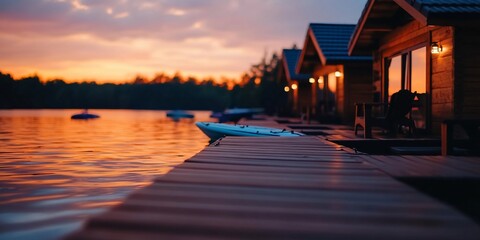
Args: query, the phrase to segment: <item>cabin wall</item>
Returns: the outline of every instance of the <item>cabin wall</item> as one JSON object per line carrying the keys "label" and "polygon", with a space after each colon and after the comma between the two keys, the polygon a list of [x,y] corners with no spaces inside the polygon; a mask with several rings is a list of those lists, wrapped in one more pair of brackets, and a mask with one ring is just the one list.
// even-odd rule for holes
{"label": "cabin wall", "polygon": [[368,102],[372,102],[372,94],[373,90],[372,85],[372,67],[371,62],[367,61],[368,62],[360,62],[348,64],[344,65],[344,91],[346,97],[343,104],[344,111],[342,117],[343,122],[348,123],[354,123],[355,103]]}
{"label": "cabin wall", "polygon": [[337,67],[337,70],[341,72],[343,74],[339,77],[336,77],[332,80],[336,81],[336,99],[335,106],[337,111],[337,115],[340,119],[339,120],[343,122],[344,120],[346,108],[345,107],[346,98],[345,89],[346,88],[345,83],[345,72],[342,64]]}
{"label": "cabin wall", "polygon": [[427,26],[423,25],[416,21],[413,21],[394,30],[381,39],[379,41],[379,45],[377,49],[373,54],[373,80],[374,94],[378,95],[374,97],[375,101],[383,102],[387,101],[386,90],[386,85],[387,77],[384,73],[386,72],[384,61],[386,58],[394,56],[406,51],[409,49],[423,45],[426,46],[429,41],[429,31]]}
{"label": "cabin wall", "polygon": [[[332,79],[328,79],[328,75],[338,70],[343,71],[343,67],[339,65],[322,65],[318,64],[315,68],[313,73],[313,77],[317,80],[321,75],[324,79],[324,83],[321,84],[322,89],[325,91],[326,87],[325,83],[328,81],[334,81],[337,85],[335,94],[336,98],[334,103],[326,100],[327,98],[326,93],[319,91],[319,85],[317,82],[313,85],[317,93],[316,92],[317,97],[324,98],[321,100],[315,99],[316,116],[319,121],[323,122],[338,121],[338,91],[339,93],[338,86],[338,78]],[[333,104],[335,108],[335,112],[331,112],[325,109],[330,109]]]}
{"label": "cabin wall", "polygon": [[[453,45],[453,27],[437,27],[424,25],[416,21],[412,21],[394,30],[379,41],[379,47],[373,54],[373,87],[375,101],[387,101],[386,90],[386,86],[387,76],[385,76],[386,68],[384,61],[385,59],[423,46],[427,46],[427,77],[427,103],[430,107],[427,113],[427,126],[434,134],[440,134],[440,123],[447,118],[453,117],[454,111],[454,86]],[[433,56],[430,52],[430,43],[433,41],[440,42],[444,47],[444,52]]]}
{"label": "cabin wall", "polygon": [[[313,75],[317,80],[319,76],[324,76],[339,70],[343,75],[334,79],[330,79],[327,81],[336,81],[336,98],[335,103],[336,115],[336,119],[344,123],[353,123],[354,119],[354,107],[356,102],[372,102],[372,63],[369,61],[362,62],[346,63],[343,65],[329,65],[316,68]],[[319,112],[320,116],[323,113]],[[318,88],[317,84],[314,86]]]}
{"label": "cabin wall", "polygon": [[431,30],[431,42],[439,42],[443,47],[443,51],[438,54],[431,54],[431,110],[432,132],[438,134],[440,133],[440,126],[443,120],[454,117],[454,88],[455,77],[454,70],[454,40],[453,42],[454,31],[453,27],[439,27]]}
{"label": "cabin wall", "polygon": [[373,90],[373,94],[372,98],[373,102],[381,102],[382,90],[383,89],[382,84],[382,66],[383,64],[381,59],[382,59],[381,53],[382,52],[378,51],[374,53],[372,57],[373,62],[372,63],[372,74]]}
{"label": "cabin wall", "polygon": [[298,100],[297,111],[300,115],[301,117],[304,113],[305,114],[305,116],[312,113],[308,112],[311,111],[311,106],[312,108],[311,101],[312,96],[311,93],[311,84],[307,81],[299,81],[297,90],[293,90],[298,92]]}
{"label": "cabin wall", "polygon": [[477,47],[480,42],[480,27],[456,27],[454,33],[455,39],[454,43],[455,49],[454,56],[455,54],[455,76],[454,93],[455,99],[454,110],[455,117],[468,118],[480,118],[480,48]]}

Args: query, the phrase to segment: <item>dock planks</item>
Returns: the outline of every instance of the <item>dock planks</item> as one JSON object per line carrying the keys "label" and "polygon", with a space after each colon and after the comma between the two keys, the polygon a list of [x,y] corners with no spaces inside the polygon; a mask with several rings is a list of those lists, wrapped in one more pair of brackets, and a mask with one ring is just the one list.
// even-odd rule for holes
{"label": "dock planks", "polygon": [[405,155],[391,156],[393,155],[365,155],[360,156],[362,160],[369,163],[393,177],[412,177],[445,178],[467,178],[480,179],[480,159],[474,157],[452,156],[427,156]]}
{"label": "dock planks", "polygon": [[240,137],[226,137],[216,146],[209,146],[168,173],[155,179],[153,184],[130,195],[125,202],[105,213],[90,219],[82,230],[71,235],[66,239],[280,239],[479,239],[480,227],[456,211],[392,178],[376,165],[364,160],[365,156],[357,155],[330,142],[314,137],[298,137],[286,138],[270,137],[262,138]]}

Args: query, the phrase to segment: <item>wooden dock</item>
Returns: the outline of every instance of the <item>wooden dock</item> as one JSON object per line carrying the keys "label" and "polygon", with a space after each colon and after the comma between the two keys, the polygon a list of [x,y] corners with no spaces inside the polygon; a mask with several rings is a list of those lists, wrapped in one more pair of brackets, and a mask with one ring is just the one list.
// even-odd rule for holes
{"label": "wooden dock", "polygon": [[394,179],[372,159],[366,160],[367,156],[358,155],[338,145],[316,137],[268,138],[228,137],[208,147],[167,174],[159,177],[151,185],[132,194],[120,205],[103,214],[91,218],[82,230],[68,236],[67,239],[262,239],[474,239],[480,239],[480,227],[471,220],[452,208]]}

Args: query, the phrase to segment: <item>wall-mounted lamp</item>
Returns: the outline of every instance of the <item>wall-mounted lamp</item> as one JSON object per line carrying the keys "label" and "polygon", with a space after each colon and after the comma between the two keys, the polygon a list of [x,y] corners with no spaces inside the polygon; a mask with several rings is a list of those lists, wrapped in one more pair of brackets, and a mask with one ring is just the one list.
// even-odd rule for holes
{"label": "wall-mounted lamp", "polygon": [[341,77],[342,73],[341,75],[341,72],[337,70],[336,72],[335,70],[335,74],[334,72],[335,77]]}
{"label": "wall-mounted lamp", "polygon": [[431,45],[431,53],[434,54],[438,54],[443,51],[443,48],[441,44],[437,42],[432,42]]}
{"label": "wall-mounted lamp", "polygon": [[295,83],[291,85],[291,89],[294,90],[296,90],[298,88],[297,83],[296,85]]}
{"label": "wall-mounted lamp", "polygon": [[315,79],[313,78],[309,78],[309,83],[314,83],[315,81]]}
{"label": "wall-mounted lamp", "polygon": [[291,89],[287,86],[285,86],[284,89],[285,92],[289,92],[290,90]]}
{"label": "wall-mounted lamp", "polygon": [[323,84],[324,79],[323,76],[320,76],[317,81],[318,81],[319,84]]}

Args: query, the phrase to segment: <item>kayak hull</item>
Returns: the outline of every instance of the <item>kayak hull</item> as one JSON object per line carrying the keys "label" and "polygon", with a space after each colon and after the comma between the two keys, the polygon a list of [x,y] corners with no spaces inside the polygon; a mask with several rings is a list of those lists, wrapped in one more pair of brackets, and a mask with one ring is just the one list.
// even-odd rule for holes
{"label": "kayak hull", "polygon": [[71,119],[93,119],[101,117],[98,115],[86,113],[81,113],[79,114],[75,114],[71,116]]}
{"label": "kayak hull", "polygon": [[285,137],[294,137],[303,136],[304,134],[292,131],[288,131],[284,129],[280,129],[272,128],[265,127],[233,124],[217,123],[211,122],[196,122],[196,126],[205,134],[212,139],[216,139],[227,136],[239,136],[262,137],[270,137],[274,136]]}
{"label": "kayak hull", "polygon": [[166,113],[166,116],[174,119],[187,118],[194,118],[194,115],[188,112],[179,110],[174,110]]}

